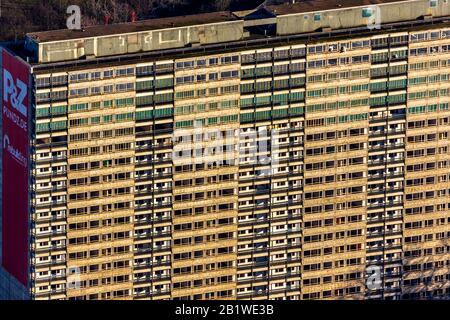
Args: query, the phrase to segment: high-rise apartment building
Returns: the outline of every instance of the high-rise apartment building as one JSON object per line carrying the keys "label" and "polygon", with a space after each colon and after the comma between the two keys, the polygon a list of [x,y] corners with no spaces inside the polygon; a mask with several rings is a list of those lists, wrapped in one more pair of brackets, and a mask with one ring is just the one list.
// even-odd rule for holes
{"label": "high-rise apartment building", "polygon": [[248,12],[220,12],[105,26],[28,34],[26,41],[2,48],[3,186],[3,266],[20,280],[32,299],[412,299],[450,297],[450,149],[450,24],[450,5],[447,0],[424,0],[336,1],[319,0],[264,7]]}

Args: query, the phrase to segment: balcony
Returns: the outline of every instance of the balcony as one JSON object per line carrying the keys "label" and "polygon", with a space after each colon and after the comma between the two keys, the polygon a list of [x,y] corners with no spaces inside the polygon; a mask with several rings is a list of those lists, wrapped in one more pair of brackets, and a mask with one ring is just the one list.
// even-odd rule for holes
{"label": "balcony", "polygon": [[369,174],[368,179],[370,181],[378,180],[391,179],[398,178],[402,178],[404,177],[404,173],[402,172],[392,172],[394,173],[380,174],[381,173],[375,174]]}
{"label": "balcony", "polygon": [[[151,248],[137,248],[134,250],[135,254],[136,255],[140,255],[151,254],[149,253],[164,251],[169,250],[173,247],[170,245],[163,245],[159,246],[154,246]],[[152,264],[153,266],[155,265],[153,264]]]}
{"label": "balcony", "polygon": [[376,251],[392,250],[395,249],[402,250],[402,245],[400,244],[386,244],[384,245],[380,244],[376,244],[378,245],[367,246],[367,251],[371,252]]}
{"label": "balcony", "polygon": [[401,164],[403,163],[405,159],[402,157],[396,157],[394,158],[382,159],[368,160],[368,165],[372,167],[382,166],[389,165],[397,164]]}
{"label": "balcony", "polygon": [[238,222],[240,227],[241,226],[243,227],[246,226],[254,225],[265,224],[270,222],[274,222],[287,220],[291,221],[294,220],[298,220],[302,219],[300,214],[296,215],[288,214],[289,215],[285,215],[278,217],[264,217],[251,219],[241,220]]}
{"label": "balcony", "polygon": [[369,138],[383,137],[386,136],[396,135],[405,134],[406,130],[404,129],[394,129],[392,130],[385,130],[387,131],[381,130],[370,130],[369,134]]}
{"label": "balcony", "polygon": [[[146,269],[154,267],[158,267],[165,266],[170,267],[171,265],[171,261],[169,260],[165,260],[163,261],[154,261],[141,263],[137,263],[133,266],[133,270],[139,270]],[[148,251],[151,252],[151,251],[152,250]]]}
{"label": "balcony", "polygon": [[367,204],[368,208],[368,209],[389,207],[398,206],[403,206],[403,201],[397,200],[393,201],[386,201],[382,202],[370,203]]}
{"label": "balcony", "polygon": [[367,193],[368,191],[368,195],[374,195],[389,194],[401,192],[405,191],[403,190],[405,189],[401,186],[397,186],[399,187],[393,187],[375,188],[368,188]]}
{"label": "balcony", "polygon": [[172,276],[168,275],[152,275],[154,276],[136,277],[133,279],[133,283],[137,284],[148,283],[149,283],[156,280],[170,280]]}
{"label": "balcony", "polygon": [[399,220],[397,219],[402,219],[402,215],[400,214],[396,215],[389,215],[383,216],[385,215],[379,215],[375,217],[367,217],[368,224],[378,223],[381,222]]}
{"label": "balcony", "polygon": [[392,236],[398,235],[400,236],[402,235],[402,231],[400,230],[386,230],[388,231],[376,230],[378,231],[368,232],[367,233],[367,238],[374,238]]}
{"label": "balcony", "polygon": [[405,148],[405,144],[403,143],[391,143],[387,144],[383,144],[369,145],[369,152],[375,152],[384,150],[386,151],[388,150],[401,149]]}
{"label": "balcony", "polygon": [[173,218],[169,216],[167,217],[156,217],[152,219],[146,218],[147,219],[143,219],[135,220],[134,225],[137,226],[152,225],[150,224],[157,223],[170,222],[172,219]]}

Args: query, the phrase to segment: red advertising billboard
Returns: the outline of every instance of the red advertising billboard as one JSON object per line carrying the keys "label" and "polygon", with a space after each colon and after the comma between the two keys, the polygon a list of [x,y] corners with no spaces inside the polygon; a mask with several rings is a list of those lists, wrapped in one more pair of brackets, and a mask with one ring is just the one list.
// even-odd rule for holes
{"label": "red advertising billboard", "polygon": [[28,155],[29,137],[28,133],[29,99],[29,89],[30,69],[28,65],[18,58],[13,56],[6,50],[2,50],[2,129],[2,142],[3,146],[2,155],[2,266],[26,287],[28,283],[28,178]]}

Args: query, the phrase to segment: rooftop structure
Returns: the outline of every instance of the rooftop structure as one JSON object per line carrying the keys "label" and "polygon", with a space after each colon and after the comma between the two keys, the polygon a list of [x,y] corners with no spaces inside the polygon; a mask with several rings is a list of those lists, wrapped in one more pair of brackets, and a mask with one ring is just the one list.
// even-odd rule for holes
{"label": "rooftop structure", "polygon": [[411,0],[383,0],[373,1],[341,0],[337,1],[309,0],[290,4],[285,4],[262,7],[258,10],[241,12],[217,12],[175,17],[101,26],[87,27],[81,30],[60,30],[31,33],[27,35],[26,47],[29,52],[30,61],[36,63],[45,63],[84,59],[89,59],[188,47],[193,47],[249,40],[263,37],[267,38],[346,29],[371,26],[375,29],[378,25],[443,17],[450,15],[450,8],[445,1]]}

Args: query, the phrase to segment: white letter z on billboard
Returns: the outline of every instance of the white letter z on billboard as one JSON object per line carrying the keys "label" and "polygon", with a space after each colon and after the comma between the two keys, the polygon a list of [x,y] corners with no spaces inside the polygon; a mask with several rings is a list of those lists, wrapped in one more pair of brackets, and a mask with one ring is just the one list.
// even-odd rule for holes
{"label": "white letter z on billboard", "polygon": [[26,84],[19,79],[16,79],[16,83],[14,83],[14,80],[11,74],[8,70],[4,69],[3,80],[4,78],[3,98],[5,102],[10,101],[11,105],[19,112],[25,117],[27,117],[27,107],[23,104],[27,94],[27,88]]}

